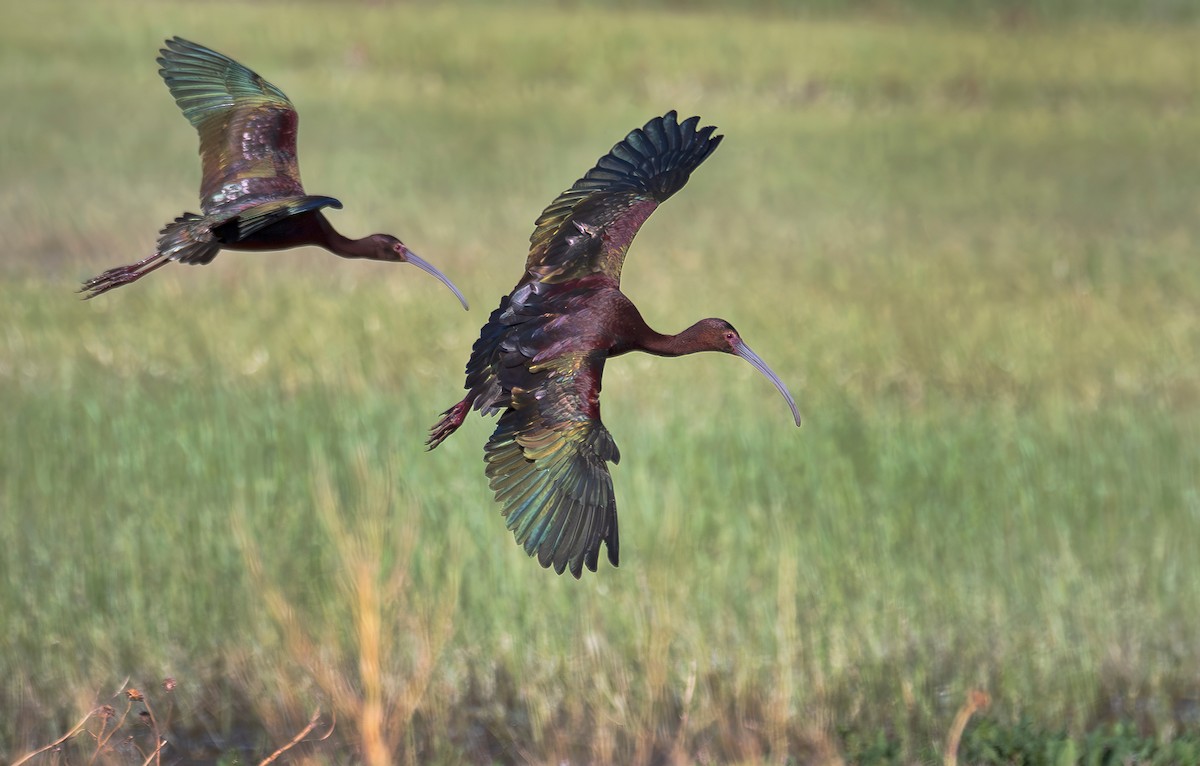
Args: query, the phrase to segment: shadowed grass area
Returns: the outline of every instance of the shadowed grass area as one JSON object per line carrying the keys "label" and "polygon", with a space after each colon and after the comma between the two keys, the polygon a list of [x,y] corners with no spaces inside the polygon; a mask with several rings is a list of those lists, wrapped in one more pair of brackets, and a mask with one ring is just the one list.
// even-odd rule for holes
{"label": "shadowed grass area", "polygon": [[[316,705],[339,716],[334,741],[297,757],[420,762],[724,762],[934,759],[968,690],[986,688],[993,701],[965,753],[997,726],[1036,725],[1086,746],[1101,724],[1119,721],[1161,740],[1196,732],[1199,584],[1190,564],[1200,531],[1200,272],[1195,268],[1199,57],[1192,27],[1125,27],[1086,18],[1014,26],[930,18],[820,17],[553,6],[312,6],[41,3],[0,31],[0,98],[21,108],[0,113],[0,210],[8,250],[0,293],[0,625],[0,754],[50,743],[127,678],[142,688],[175,676],[173,741],[269,753],[302,727]],[[480,323],[517,278],[536,213],[631,128],[672,107],[720,126],[728,140],[638,236],[624,284],[653,327],[674,332],[707,315],[725,316],[794,389],[806,422],[795,430],[777,393],[745,364],[723,357],[617,359],[607,367],[603,412],[625,458],[614,474],[621,516],[622,565],[576,581],[544,572],[513,544],[487,488],[480,448],[493,424],[475,417],[433,455],[422,452],[425,429],[459,395],[462,366]],[[235,56],[281,87],[301,110],[300,159],[308,190],[344,200],[333,220],[350,235],[390,230],[446,272],[474,304],[470,314],[419,270],[336,261],[326,253],[224,254],[206,268],[167,267],[137,285],[84,304],[70,294],[80,278],[146,254],[161,223],[195,204],[195,138],[155,74],[154,51],[176,33]]]}

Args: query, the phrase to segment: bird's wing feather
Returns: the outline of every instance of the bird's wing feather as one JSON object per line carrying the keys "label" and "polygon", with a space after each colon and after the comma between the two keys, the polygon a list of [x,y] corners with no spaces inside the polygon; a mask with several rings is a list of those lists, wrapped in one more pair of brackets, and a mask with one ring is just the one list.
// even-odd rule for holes
{"label": "bird's wing feather", "polygon": [[[566,568],[578,579],[584,567],[596,571],[601,543],[605,543],[611,565],[618,566],[619,546],[615,498],[607,462],[619,462],[619,451],[599,417],[598,401],[604,358],[582,354],[562,355],[541,364],[528,364],[528,359],[515,348],[505,353],[524,361],[502,360],[501,377],[511,384],[511,399],[485,449],[486,472],[509,529],[530,556],[536,555],[540,564],[561,574]],[[518,379],[529,387],[514,385]]]}
{"label": "bird's wing feather", "polygon": [[202,162],[201,203],[206,212],[246,195],[299,196],[304,194],[300,179],[296,148],[298,117],[293,105],[282,91],[242,64],[203,46],[177,37],[167,40],[159,58],[160,74],[186,118],[198,130]]}
{"label": "bird's wing feather", "polygon": [[663,202],[685,185],[692,171],[713,152],[724,136],[714,136],[715,126],[697,129],[699,117],[691,117],[679,124],[674,110],[651,120],[643,127],[632,131],[577,182],[552,202],[536,221],[526,266],[528,278],[553,283],[600,273],[619,281],[626,251],[643,222]]}
{"label": "bird's wing feather", "polygon": [[238,212],[217,226],[213,226],[213,231],[219,240],[227,244],[243,240],[278,222],[299,214],[327,207],[342,208],[341,202],[335,198],[324,196],[302,196],[266,200]]}

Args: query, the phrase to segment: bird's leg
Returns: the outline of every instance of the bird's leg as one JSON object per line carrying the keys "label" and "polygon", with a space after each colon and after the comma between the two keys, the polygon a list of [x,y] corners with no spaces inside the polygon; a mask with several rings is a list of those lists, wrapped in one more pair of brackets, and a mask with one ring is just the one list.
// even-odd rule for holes
{"label": "bird's leg", "polygon": [[162,253],[157,253],[136,263],[112,268],[95,277],[84,282],[78,292],[88,292],[84,299],[90,299],[116,288],[135,281],[170,262]]}
{"label": "bird's leg", "polygon": [[427,443],[427,451],[435,448],[458,428],[463,422],[470,410],[471,402],[470,395],[444,412],[439,420],[432,428]]}

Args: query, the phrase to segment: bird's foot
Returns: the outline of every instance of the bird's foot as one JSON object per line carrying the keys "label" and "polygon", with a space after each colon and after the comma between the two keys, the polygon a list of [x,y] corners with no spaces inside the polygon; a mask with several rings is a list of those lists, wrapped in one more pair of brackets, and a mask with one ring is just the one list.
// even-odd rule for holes
{"label": "bird's foot", "polygon": [[84,282],[77,292],[86,293],[84,299],[91,299],[116,288],[134,282],[168,262],[162,255],[156,255],[136,263],[112,268]]}
{"label": "bird's foot", "polygon": [[444,412],[439,420],[433,427],[426,443],[428,451],[435,448],[458,428],[464,422],[466,415],[470,412],[471,400],[469,396]]}

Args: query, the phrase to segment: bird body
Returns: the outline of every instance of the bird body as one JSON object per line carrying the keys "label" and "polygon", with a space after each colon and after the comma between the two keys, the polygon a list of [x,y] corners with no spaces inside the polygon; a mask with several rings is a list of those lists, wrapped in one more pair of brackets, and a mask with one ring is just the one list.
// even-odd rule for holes
{"label": "bird body", "polygon": [[135,281],[171,261],[189,264],[208,264],[221,250],[266,251],[318,245],[342,257],[412,263],[444,283],[467,306],[462,294],[442,273],[409,250],[397,237],[377,233],[361,239],[349,239],[336,231],[320,210],[343,207],[335,197],[307,195],[300,180],[297,153],[298,114],[284,93],[247,67],[206,47],[175,37],[167,41],[159,59],[160,73],[181,110],[199,134],[202,171],[200,190],[201,214],[185,213],[161,229],[155,254],[139,262],[110,269],[83,284],[88,299]]}
{"label": "bird body", "polygon": [[679,123],[673,111],[632,132],[582,178],[550,204],[536,222],[524,274],[482,328],[466,367],[466,396],[443,414],[431,431],[428,446],[432,450],[458,428],[472,408],[486,414],[502,413],[485,450],[486,474],[518,543],[543,566],[580,577],[584,566],[595,572],[602,542],[612,565],[619,565],[619,545],[616,506],[608,463],[619,462],[619,450],[600,417],[601,378],[606,360],[635,350],[668,357],[709,350],[741,355],[771,379],[787,399],[799,424],[799,416],[785,387],[724,319],[704,319],[674,336],[651,330],[634,304],[620,290],[621,269],[631,241],[650,213],[685,184],[693,170],[716,148],[722,137],[712,135],[714,128],[697,129],[698,117]]}

